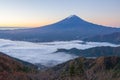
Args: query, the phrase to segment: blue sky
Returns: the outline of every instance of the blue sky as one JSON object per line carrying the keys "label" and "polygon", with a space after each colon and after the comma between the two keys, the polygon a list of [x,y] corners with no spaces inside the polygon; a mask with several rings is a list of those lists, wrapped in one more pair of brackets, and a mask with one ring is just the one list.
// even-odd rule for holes
{"label": "blue sky", "polygon": [[77,15],[82,18],[86,20],[94,23],[103,25],[116,27],[120,27],[120,0],[0,0],[0,26],[6,26],[6,27],[10,26],[10,27],[14,26],[23,27],[35,27],[50,24],[58,21],[66,17],[74,14]]}

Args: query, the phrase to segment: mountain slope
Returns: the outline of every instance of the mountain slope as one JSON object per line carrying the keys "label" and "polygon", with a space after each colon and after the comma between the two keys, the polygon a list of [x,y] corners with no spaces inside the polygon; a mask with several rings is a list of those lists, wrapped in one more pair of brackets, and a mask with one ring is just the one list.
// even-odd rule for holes
{"label": "mountain slope", "polygon": [[[0,64],[3,64],[3,66],[2,65],[0,66],[0,71],[7,71],[8,72],[10,71],[10,72],[19,71],[20,68],[22,70],[22,68],[24,68],[24,67],[28,67],[28,68],[34,68],[34,69],[37,69],[37,67],[35,65],[32,64],[18,59],[20,59],[13,58],[3,53],[0,52]],[[13,69],[13,70],[10,70],[10,69]],[[25,65],[23,66],[23,65]],[[5,66],[6,66],[6,67]],[[14,69],[13,69],[14,68]]]}
{"label": "mountain slope", "polygon": [[102,42],[108,42],[118,44],[120,44],[120,32],[116,32],[114,33],[113,33],[105,35],[99,35],[92,37],[84,39],[85,41],[89,41]]}
{"label": "mountain slope", "polygon": [[[80,58],[75,59],[62,64],[56,66],[46,71],[46,73],[49,74],[45,77],[43,77],[43,80],[48,80],[46,79],[53,80],[119,80],[120,78],[120,57],[116,57],[114,56],[112,57],[100,57],[96,59],[92,59]],[[45,73],[45,71],[43,75],[42,73],[40,76],[46,76],[44,75]]]}
{"label": "mountain slope", "polygon": [[103,34],[107,34],[120,31],[120,27],[119,29],[117,28],[106,27],[104,26],[98,25],[85,21],[77,16],[75,15],[73,15],[53,24],[48,25],[46,26],[35,28],[27,29],[11,30],[6,30],[0,31],[0,38],[1,38],[16,40],[34,41],[33,42],[45,41],[43,42],[47,41],[51,41],[62,40],[62,41],[67,40],[72,40],[81,39],[94,36],[97,35]]}
{"label": "mountain slope", "polygon": [[0,53],[0,80],[119,80],[120,78],[120,57],[113,56],[111,57],[100,57],[96,59],[88,59],[80,57],[66,62],[58,65],[49,69],[45,70],[37,71],[36,73],[36,69],[29,67],[29,69],[24,66],[26,65],[24,65],[18,61],[2,53]]}
{"label": "mountain slope", "polygon": [[18,62],[18,59],[15,59],[0,52],[0,80],[19,80],[17,79],[22,80],[32,80],[28,78],[30,78],[30,75],[27,74],[32,74],[36,73],[36,69],[37,71],[36,67],[33,66],[35,65],[19,60]]}

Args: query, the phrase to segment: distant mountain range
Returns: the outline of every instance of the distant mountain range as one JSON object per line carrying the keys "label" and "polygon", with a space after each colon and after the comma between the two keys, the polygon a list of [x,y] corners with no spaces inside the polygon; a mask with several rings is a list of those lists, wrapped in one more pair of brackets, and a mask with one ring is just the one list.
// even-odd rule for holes
{"label": "distant mountain range", "polygon": [[101,42],[108,42],[118,44],[120,44],[120,32],[116,32],[114,33],[103,35],[99,35],[92,37],[91,37],[84,39],[84,41],[88,41]]}
{"label": "distant mountain range", "polygon": [[98,35],[102,35],[109,34],[116,32],[120,32],[120,28],[115,28],[103,26],[91,23],[84,20],[75,15],[73,15],[71,16],[66,18],[60,21],[53,24],[48,25],[36,28],[27,29],[11,30],[1,30],[0,33],[0,38],[15,40],[30,41],[35,42],[39,42],[54,41],[58,41],[75,40],[79,40],[91,37]]}
{"label": "distant mountain range", "polygon": [[74,55],[85,57],[94,57],[107,56],[120,56],[120,47],[111,47],[107,46],[104,46],[100,47],[95,47],[83,50],[77,49],[78,48],[66,49],[58,49],[55,53],[59,52],[63,52]]}

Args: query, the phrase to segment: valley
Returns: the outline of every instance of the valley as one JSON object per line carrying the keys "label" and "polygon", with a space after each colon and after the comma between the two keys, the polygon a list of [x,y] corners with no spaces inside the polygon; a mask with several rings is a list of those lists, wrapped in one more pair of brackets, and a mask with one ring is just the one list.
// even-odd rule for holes
{"label": "valley", "polygon": [[[86,42],[78,40],[70,41],[63,41],[47,42],[43,42],[37,43],[21,41],[14,41],[2,39],[0,39],[0,51],[3,52],[8,55],[25,61],[35,64],[41,64],[47,67],[53,66],[67,61],[75,58],[79,56],[90,57],[92,56],[93,57],[97,57],[94,55],[95,56],[89,55],[91,54],[86,54],[86,56],[83,56],[85,55],[81,52],[77,50],[79,50],[80,49],[88,51],[86,49],[97,47],[108,46],[115,47],[119,47],[120,45],[114,44],[103,42]],[[67,54],[69,53],[62,51],[64,52],[59,52],[59,50],[56,54],[56,51],[59,49],[70,49],[74,48],[79,49],[71,52],[74,52],[71,54]],[[104,56],[108,54],[109,57],[110,53],[106,52],[108,53],[106,54],[101,55]],[[102,51],[103,51],[104,47],[99,50]],[[96,55],[98,54],[99,56],[98,52],[100,51],[97,52],[96,51]],[[114,55],[117,53],[113,54]],[[87,52],[89,53],[89,51]],[[77,51],[79,52],[76,52]]]}

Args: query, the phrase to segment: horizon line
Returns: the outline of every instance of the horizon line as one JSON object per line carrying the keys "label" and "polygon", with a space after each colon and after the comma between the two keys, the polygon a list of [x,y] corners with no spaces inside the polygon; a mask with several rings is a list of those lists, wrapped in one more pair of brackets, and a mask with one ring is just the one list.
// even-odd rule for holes
{"label": "horizon line", "polygon": [[[80,17],[77,15],[73,14],[73,15],[68,16],[64,18],[57,21],[57,20],[54,22],[49,23],[41,25],[35,26],[0,26],[0,28],[31,28],[44,27],[45,26],[54,24],[59,22],[67,18],[70,18],[71,16],[75,16],[87,22],[98,25],[107,27],[116,28],[120,28],[120,26],[111,26],[102,24],[98,24],[84,19]],[[36,25],[37,25],[37,24],[36,23]]]}

